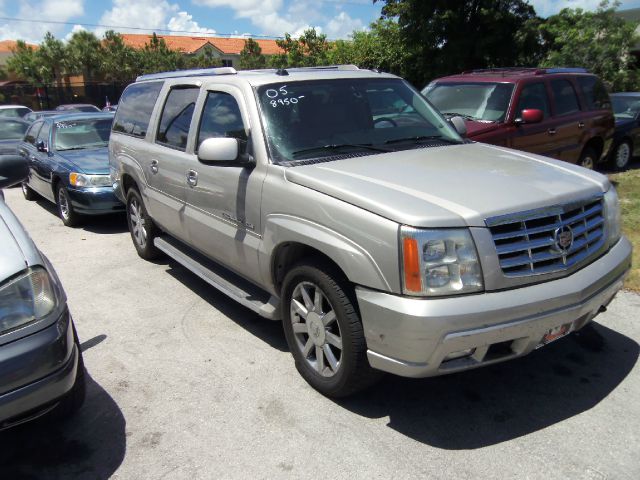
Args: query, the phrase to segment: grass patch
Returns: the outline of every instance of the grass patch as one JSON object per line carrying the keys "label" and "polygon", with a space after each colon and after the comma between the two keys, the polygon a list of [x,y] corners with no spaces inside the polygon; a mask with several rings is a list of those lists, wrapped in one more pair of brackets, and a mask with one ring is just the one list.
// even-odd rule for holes
{"label": "grass patch", "polygon": [[632,270],[625,283],[625,287],[635,291],[640,292],[640,169],[636,168],[625,172],[609,175],[610,180],[615,184],[619,196],[622,216],[622,229],[624,233],[634,246]]}

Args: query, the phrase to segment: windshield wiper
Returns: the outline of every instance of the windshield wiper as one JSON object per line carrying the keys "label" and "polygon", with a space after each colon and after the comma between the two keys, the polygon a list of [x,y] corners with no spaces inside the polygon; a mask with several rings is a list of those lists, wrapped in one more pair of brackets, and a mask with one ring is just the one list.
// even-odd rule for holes
{"label": "windshield wiper", "polygon": [[406,142],[410,142],[419,143],[424,141],[437,140],[443,141],[449,143],[458,144],[459,142],[449,138],[439,135],[431,135],[427,136],[418,136],[408,137],[393,139],[385,141],[385,144],[390,144]]}
{"label": "windshield wiper", "polygon": [[86,149],[86,147],[84,146],[74,146],[76,147],[72,147],[61,149],[58,148],[57,151],[62,151],[79,150]]}
{"label": "windshield wiper", "polygon": [[292,152],[293,156],[306,153],[338,150],[345,148],[360,148],[374,151],[383,152],[389,152],[390,150],[381,147],[377,147],[370,144],[330,144],[321,146],[304,149]]}
{"label": "windshield wiper", "polygon": [[484,120],[481,118],[473,117],[473,116],[465,114],[461,114],[456,112],[445,112],[443,113],[442,113],[445,117],[450,118],[457,116],[461,117],[466,120],[475,121]]}

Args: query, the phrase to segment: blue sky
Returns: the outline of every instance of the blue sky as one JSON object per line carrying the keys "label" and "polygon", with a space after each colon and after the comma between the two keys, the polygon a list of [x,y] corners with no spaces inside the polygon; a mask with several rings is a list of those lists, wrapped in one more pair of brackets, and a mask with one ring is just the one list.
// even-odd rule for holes
{"label": "blue sky", "polygon": [[[16,19],[39,19],[37,23],[0,19],[0,39],[21,39],[31,42],[39,42],[47,29],[59,38],[64,38],[77,29],[87,29],[100,35],[108,28],[94,25],[116,26],[118,31],[136,33],[149,33],[155,30],[167,34],[208,34],[261,35],[280,36],[287,32],[295,35],[312,26],[332,39],[345,38],[354,30],[366,28],[368,24],[379,17],[382,1],[375,4],[369,0],[133,0],[0,0],[0,16]],[[555,13],[564,7],[596,8],[600,0],[530,0],[540,15],[547,16]],[[640,7],[640,0],[627,0],[622,2],[621,9]],[[45,23],[48,21],[65,22],[61,23]]]}

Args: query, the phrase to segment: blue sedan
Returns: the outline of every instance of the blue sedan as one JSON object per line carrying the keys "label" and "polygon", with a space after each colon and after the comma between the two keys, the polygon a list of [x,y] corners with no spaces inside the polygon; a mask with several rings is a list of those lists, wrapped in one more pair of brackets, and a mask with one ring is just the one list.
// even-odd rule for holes
{"label": "blue sedan", "polygon": [[19,154],[29,159],[29,179],[21,185],[25,199],[32,200],[38,194],[55,203],[60,217],[66,226],[73,226],[79,223],[84,215],[96,215],[124,211],[124,206],[115,196],[109,174],[108,153],[108,143],[113,115],[108,113],[67,114],[41,119],[32,124],[18,147]]}
{"label": "blue sedan", "polygon": [[640,153],[640,92],[628,92],[624,93],[614,93],[610,95],[615,117],[615,127],[614,142],[611,151],[611,162],[613,167],[618,170],[623,170],[627,168],[630,161],[636,154]]}

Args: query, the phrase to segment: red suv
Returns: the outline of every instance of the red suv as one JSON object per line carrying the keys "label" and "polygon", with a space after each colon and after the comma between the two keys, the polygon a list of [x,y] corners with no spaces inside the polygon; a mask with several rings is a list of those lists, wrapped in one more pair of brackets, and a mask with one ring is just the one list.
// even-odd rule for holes
{"label": "red suv", "polygon": [[448,118],[459,115],[466,120],[467,136],[473,140],[517,149],[552,157],[581,165],[587,168],[594,168],[595,164],[606,159],[612,140],[615,122],[609,97],[603,84],[596,76],[578,68],[555,68],[551,69],[523,68],[476,70],[435,80],[425,87],[422,92],[434,106]]}

